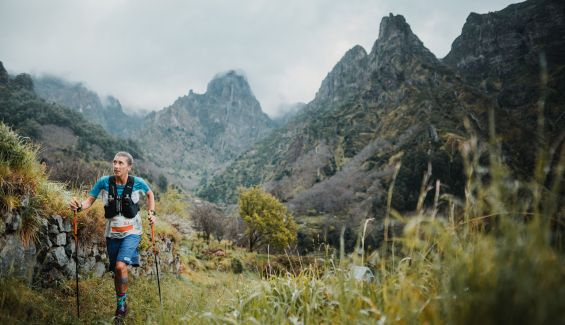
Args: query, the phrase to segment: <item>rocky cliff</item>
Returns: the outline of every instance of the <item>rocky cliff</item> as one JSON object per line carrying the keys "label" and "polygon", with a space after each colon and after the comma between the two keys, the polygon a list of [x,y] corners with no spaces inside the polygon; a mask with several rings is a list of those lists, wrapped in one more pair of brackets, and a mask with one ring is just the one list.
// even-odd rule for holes
{"label": "rocky cliff", "polygon": [[470,81],[486,90],[496,90],[508,83],[525,76],[539,77],[540,69],[540,54],[544,55],[547,61],[548,69],[552,71],[565,64],[565,14],[563,1],[553,0],[532,0],[511,5],[500,11],[483,14],[471,13],[464,24],[461,35],[453,42],[451,51],[442,61],[455,68]]}
{"label": "rocky cliff", "polygon": [[[565,127],[565,71],[565,5],[564,1],[548,0],[533,0],[511,5],[500,11],[482,15],[474,13],[470,14],[459,37],[453,42],[451,52],[442,60],[460,74],[465,80],[479,89],[496,103],[495,120],[497,132],[501,138],[508,163],[522,175],[527,175],[533,170],[536,156],[531,148],[550,146],[559,146],[558,140]],[[543,112],[544,136],[540,137],[537,125],[540,108]]]}
{"label": "rocky cliff", "polygon": [[191,91],[188,95],[179,98],[170,106],[158,112],[150,114],[146,119],[144,129],[139,135],[148,159],[155,162],[157,168],[173,182],[189,188],[193,188],[215,170],[220,169],[257,141],[265,137],[271,130],[274,124],[262,110],[260,105],[254,96],[245,77],[234,70],[217,76],[209,83],[205,94],[198,94]]}
{"label": "rocky cliff", "polygon": [[[361,219],[371,217],[382,220],[386,203],[386,194],[395,165],[402,161],[396,182],[392,205],[396,210],[409,212],[415,210],[423,176],[430,162],[432,166],[431,185],[438,179],[443,185],[442,191],[463,196],[464,184],[462,161],[452,144],[469,136],[469,131],[483,138],[488,137],[488,111],[494,111],[500,124],[497,130],[505,140],[528,137],[536,133],[536,123],[530,123],[540,96],[539,75],[539,46],[548,47],[545,57],[550,61],[547,71],[549,78],[547,103],[556,103],[546,114],[554,130],[562,129],[557,112],[563,112],[563,92],[558,92],[563,82],[561,61],[552,59],[562,52],[563,33],[552,33],[562,29],[562,4],[555,1],[529,1],[489,15],[471,15],[461,37],[454,44],[452,53],[442,62],[426,49],[402,16],[391,15],[382,19],[378,38],[369,53],[357,46],[348,51],[323,81],[315,99],[295,118],[245,153],[200,191],[201,195],[213,201],[235,202],[237,186],[261,185],[287,203],[307,228],[325,227],[335,221],[354,225]],[[510,142],[505,151],[507,160],[536,156],[536,146],[519,146]],[[538,41],[516,43],[513,27],[532,31],[518,36],[520,40],[528,35],[538,35]],[[483,79],[493,77],[503,84],[496,93],[485,91]],[[521,101],[523,94],[514,87],[538,90]],[[543,10],[555,10],[551,19],[543,19]],[[501,46],[485,46],[493,36]],[[529,69],[522,64],[528,55],[533,58]],[[488,63],[486,67],[473,61],[475,56]],[[506,61],[507,55],[511,63],[497,69],[499,62]],[[516,105],[505,105],[503,100],[516,101]],[[312,225],[310,219],[319,221],[318,225]],[[521,51],[509,51],[512,46]]]}
{"label": "rocky cliff", "polygon": [[[480,122],[485,109],[480,105],[488,105],[485,98],[468,87],[451,71],[431,54],[413,33],[403,17],[391,15],[382,19],[379,38],[368,55],[363,48],[357,46],[348,51],[323,81],[315,99],[294,119],[242,156],[222,174],[216,177],[202,193],[210,199],[233,202],[237,186],[263,183],[285,201],[293,200],[301,192],[312,189],[314,185],[344,171],[362,151],[365,157],[356,164],[371,166],[355,170],[361,174],[382,165],[397,152],[405,148],[428,150],[423,148],[429,142],[438,142],[442,133],[463,131],[462,121],[467,114],[473,113]],[[363,152],[370,145],[377,147]],[[368,164],[367,159],[377,161]]]}

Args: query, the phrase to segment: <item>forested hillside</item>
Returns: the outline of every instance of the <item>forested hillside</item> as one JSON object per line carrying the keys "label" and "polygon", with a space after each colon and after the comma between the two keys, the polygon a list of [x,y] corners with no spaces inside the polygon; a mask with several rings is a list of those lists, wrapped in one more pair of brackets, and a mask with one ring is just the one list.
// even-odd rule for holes
{"label": "forested hillside", "polygon": [[38,97],[34,91],[33,82],[30,76],[26,74],[21,74],[14,77],[9,76],[4,66],[0,62],[0,120],[21,134],[43,145],[38,155],[46,164],[55,180],[68,181],[76,185],[91,182],[103,171],[107,172],[109,162],[117,151],[125,150],[130,152],[137,157],[142,158],[141,152],[137,144],[131,140],[119,140],[111,136],[100,126],[87,121],[83,115],[66,107],[50,103]]}
{"label": "forested hillside", "polygon": [[44,99],[49,103],[53,103],[70,108],[82,114],[88,121],[102,126],[108,133],[124,139],[132,138],[135,133],[143,127],[143,116],[126,114],[119,100],[112,96],[101,97],[93,91],[88,89],[84,84],[69,82],[53,76],[43,76],[41,77],[33,77],[34,90],[38,96]]}

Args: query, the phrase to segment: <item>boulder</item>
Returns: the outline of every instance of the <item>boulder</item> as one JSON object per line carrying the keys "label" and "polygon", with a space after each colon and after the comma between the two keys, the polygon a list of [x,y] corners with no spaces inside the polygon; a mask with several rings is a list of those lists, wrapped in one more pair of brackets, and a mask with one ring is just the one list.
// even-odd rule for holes
{"label": "boulder", "polygon": [[4,240],[0,240],[0,271],[3,274],[9,274],[15,271],[17,272],[20,265],[24,258],[24,249],[20,239],[15,235],[7,235]]}
{"label": "boulder", "polygon": [[[70,259],[66,266],[63,268],[65,274],[69,277],[73,277],[75,276],[76,268],[76,264],[74,260],[75,259]],[[79,271],[80,273],[80,270]]]}
{"label": "boulder", "polygon": [[57,246],[65,246],[67,242],[66,239],[66,233],[60,233],[55,237],[54,244]]}
{"label": "boulder", "polygon": [[51,249],[47,257],[47,262],[49,263],[50,262],[60,268],[64,268],[69,262],[69,260],[65,252],[65,251],[64,247],[55,247]]}
{"label": "boulder", "polygon": [[100,262],[96,262],[95,266],[94,264],[93,276],[98,278],[103,276],[106,271],[106,267],[104,263]]}
{"label": "boulder", "polygon": [[37,238],[38,250],[47,249],[47,250],[51,248],[53,244],[52,243],[49,237],[49,226],[48,221],[44,218],[39,218],[40,225],[38,230],[37,233]]}
{"label": "boulder", "polygon": [[36,246],[32,243],[25,247],[18,235],[12,234],[0,239],[0,275],[14,275],[17,277],[23,278],[31,280],[36,259]]}
{"label": "boulder", "polygon": [[74,241],[70,241],[66,244],[65,249],[65,251],[68,256],[74,256],[76,248],[75,243]]}
{"label": "boulder", "polygon": [[71,218],[64,218],[63,221],[63,227],[62,231],[69,233],[69,232],[72,233],[73,231],[73,225],[70,219]]}
{"label": "boulder", "polygon": [[84,271],[85,272],[90,272],[94,267],[96,263],[96,261],[94,257],[88,257],[84,263],[85,264],[79,265],[82,271],[83,269]]}
{"label": "boulder", "polygon": [[5,222],[5,227],[6,225],[5,231],[8,233],[12,233],[16,232],[20,229],[22,222],[21,216],[20,215],[16,213],[17,214],[8,214],[8,216]]}
{"label": "boulder", "polygon": [[59,230],[58,226],[54,224],[50,224],[49,227],[48,233],[51,235],[55,235],[59,234]]}
{"label": "boulder", "polygon": [[82,259],[86,258],[89,254],[90,253],[90,249],[87,247],[85,247],[84,243],[80,243],[80,241],[79,240],[78,250],[78,254],[81,259]]}
{"label": "boulder", "polygon": [[58,229],[58,233],[59,232],[65,231],[64,230],[63,220],[61,216],[57,215],[53,215],[49,217],[48,220],[51,225],[56,225]]}

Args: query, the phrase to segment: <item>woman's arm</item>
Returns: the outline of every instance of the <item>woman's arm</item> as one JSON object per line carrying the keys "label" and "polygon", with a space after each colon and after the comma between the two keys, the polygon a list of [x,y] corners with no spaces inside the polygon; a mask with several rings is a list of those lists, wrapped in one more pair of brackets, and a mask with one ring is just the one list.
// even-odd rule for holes
{"label": "woman's arm", "polygon": [[154,223],[156,219],[155,212],[155,205],[154,194],[151,190],[146,193],[147,197],[147,203],[148,217],[151,225],[152,224]]}
{"label": "woman's arm", "polygon": [[75,198],[72,199],[69,205],[72,211],[77,211],[77,212],[82,210],[87,209],[93,204],[96,199],[95,197],[90,196],[85,200],[81,202],[80,202]]}

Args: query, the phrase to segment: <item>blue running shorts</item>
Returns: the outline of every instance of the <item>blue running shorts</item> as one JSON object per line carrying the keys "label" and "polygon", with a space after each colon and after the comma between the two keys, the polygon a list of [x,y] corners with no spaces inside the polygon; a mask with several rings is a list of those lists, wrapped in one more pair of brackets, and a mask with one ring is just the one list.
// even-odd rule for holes
{"label": "blue running shorts", "polygon": [[132,234],[120,239],[114,238],[110,238],[106,237],[107,251],[110,263],[110,271],[115,272],[115,266],[117,261],[121,261],[127,265],[131,265],[136,267],[140,266],[138,250],[138,246],[141,240],[141,235],[136,235]]}

